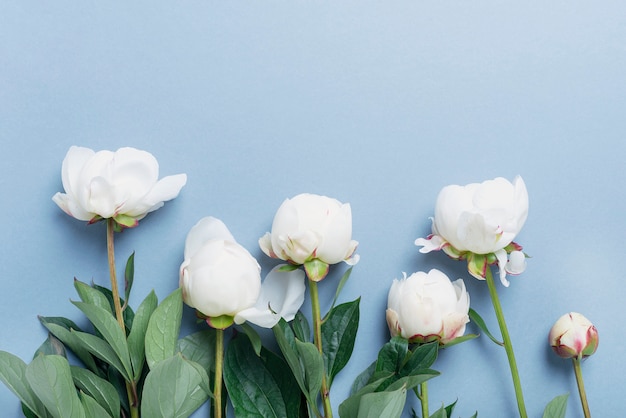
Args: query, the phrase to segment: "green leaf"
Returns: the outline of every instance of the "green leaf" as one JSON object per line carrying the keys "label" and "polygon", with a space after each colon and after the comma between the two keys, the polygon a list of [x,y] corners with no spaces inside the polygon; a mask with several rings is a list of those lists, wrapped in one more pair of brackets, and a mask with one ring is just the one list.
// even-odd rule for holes
{"label": "green leaf", "polygon": [[190,415],[208,399],[209,395],[206,389],[208,378],[206,374],[202,375],[204,369],[192,365],[190,361],[186,360],[179,354],[154,364],[146,378],[142,395],[141,411],[143,416],[154,418],[185,418]]}
{"label": "green leaf", "polygon": [[449,418],[449,416],[445,407],[442,405],[437,411],[430,415],[430,418]]}
{"label": "green leaf", "polygon": [[141,375],[145,358],[145,342],[147,329],[150,318],[158,304],[157,296],[152,290],[138,308],[133,321],[132,328],[127,340],[133,372],[133,380],[138,380]]}
{"label": "green leaf", "polygon": [[85,303],[97,306],[104,309],[111,315],[113,315],[113,311],[109,302],[106,296],[101,292],[97,289],[91,286],[76,279],[74,279],[74,286],[81,300]]}
{"label": "green leaf", "polygon": [[432,366],[436,360],[438,355],[438,342],[432,342],[420,345],[410,354],[410,356],[406,362],[401,368],[399,372],[401,376],[407,376],[416,374],[421,370],[426,369]]}
{"label": "green leaf", "polygon": [[45,327],[80,359],[87,368],[96,373],[100,372],[95,360],[89,351],[85,348],[83,344],[71,330],[74,329],[81,333],[78,327],[69,329],[62,325],[63,321],[50,320],[55,318],[48,318],[40,317],[39,319]]}
{"label": "green leaf", "polygon": [[296,346],[304,372],[304,381],[309,394],[309,399],[315,399],[321,388],[324,374],[324,362],[322,356],[315,345],[312,343],[296,340]]}
{"label": "green leaf", "polygon": [[492,333],[488,329],[486,324],[480,315],[474,310],[471,307],[469,310],[469,316],[472,322],[474,322],[492,341],[498,345],[504,346],[504,343],[495,338]]}
{"label": "green leaf", "polygon": [[27,366],[25,362],[18,357],[10,353],[4,351],[0,351],[0,379],[19,399],[25,406],[39,416],[46,416],[45,408],[32,390],[26,379],[25,375]]}
{"label": "green leaf", "polygon": [[343,418],[352,418],[357,416],[359,409],[360,401],[363,396],[370,393],[374,393],[378,387],[379,387],[392,376],[392,373],[387,373],[381,372],[375,380],[372,375],[372,381],[360,389],[345,400],[339,405],[339,415]]}
{"label": "green leaf", "polygon": [[[341,291],[349,278],[351,274],[353,268],[352,266],[348,268],[339,281],[331,306],[329,313],[335,306]],[[326,320],[326,316],[323,320],[324,321]]]}
{"label": "green leaf", "polygon": [[134,280],[134,261],[135,251],[129,257],[126,264],[125,269],[125,280],[124,295],[126,301],[129,300],[132,287]]}
{"label": "green leaf", "polygon": [[87,333],[75,331],[71,333],[76,336],[83,348],[96,357],[114,367],[122,376],[127,381],[131,381],[131,372],[123,363],[112,347],[104,340],[94,335]]}
{"label": "green leaf", "polygon": [[214,371],[215,349],[215,335],[216,331],[213,329],[208,329],[188,335],[182,339],[178,340],[177,351],[182,353],[183,357],[199,364],[210,374]]}
{"label": "green leaf", "polygon": [[112,417],[119,417],[120,413],[120,401],[118,393],[115,387],[108,381],[99,377],[88,370],[75,366],[70,366],[73,381],[76,387],[87,394],[92,398]]}
{"label": "green leaf", "polygon": [[351,387],[350,396],[354,395],[358,391],[368,384],[370,380],[376,369],[376,361],[374,361],[362,372],[356,377]]}
{"label": "green leaf", "polygon": [[73,418],[85,418],[85,412],[77,393],[72,380],[69,363],[64,357],[53,355],[41,356],[36,358],[26,367],[25,376],[33,391],[41,401],[54,418],[65,418],[69,416]]}
{"label": "green leaf", "polygon": [[[81,392],[79,398],[83,406],[85,412],[85,416],[89,418],[113,418],[98,402],[88,395]],[[119,417],[119,411],[117,415]]]}
{"label": "green leaf", "polygon": [[452,340],[448,342],[442,347],[447,348],[448,348],[466,341],[468,341],[479,337],[479,335],[477,334],[465,334],[465,335],[458,337],[457,337]]}
{"label": "green leaf", "polygon": [[326,319],[321,325],[322,341],[322,345],[324,348],[324,361],[328,376],[328,387],[330,387],[334,378],[345,366],[348,362],[352,354],[358,328],[359,318],[359,298],[352,302],[344,303],[333,308],[329,313]]}
{"label": "green leaf", "polygon": [[113,316],[105,309],[97,306],[82,302],[73,302],[88,318],[93,325],[100,333],[113,350],[123,366],[127,376],[133,376],[129,350],[125,332],[121,329],[119,324]]}
{"label": "green leaf", "polygon": [[389,418],[398,418],[401,416],[406,400],[406,388],[401,388],[391,392],[379,392],[366,394],[361,397],[358,412],[357,418],[378,418],[382,417]]}
{"label": "green leaf", "polygon": [[39,355],[59,355],[63,357],[67,357],[64,345],[60,340],[50,333],[49,333],[48,337],[36,351],[34,357],[36,357]]}
{"label": "green leaf", "polygon": [[278,345],[286,361],[289,366],[298,385],[301,391],[305,396],[310,407],[316,416],[320,415],[317,405],[317,397],[311,395],[308,389],[306,378],[306,372],[303,365],[300,360],[299,351],[296,346],[296,340],[293,332],[285,320],[281,318],[277,324],[272,328]]}
{"label": "green leaf", "polygon": [[183,303],[182,300],[182,290],[178,288],[162,301],[160,305],[155,309],[149,321],[145,338],[145,343],[146,359],[151,370],[158,363],[175,355],[182,316]]}
{"label": "green leaf", "polygon": [[408,341],[401,337],[394,337],[381,348],[378,354],[376,365],[376,371],[379,372],[383,371],[386,372],[398,373],[402,368],[408,355]]}
{"label": "green leaf", "polygon": [[248,337],[253,348],[258,357],[260,355],[262,347],[262,342],[259,334],[247,321],[240,325],[240,326],[244,332]]}
{"label": "green leaf", "polygon": [[[127,331],[131,329],[134,317],[134,313],[128,304],[126,304],[125,300],[120,297],[119,299],[120,303],[123,307],[123,318],[126,330]],[[109,302],[111,311],[114,312],[115,310],[114,303],[114,299],[111,290],[105,287],[94,284],[93,287],[98,290],[106,296]]]}
{"label": "green leaf", "polygon": [[545,409],[543,414],[543,418],[564,418],[566,412],[567,402],[569,394],[564,394],[556,397],[548,403]]}
{"label": "green leaf", "polygon": [[263,349],[263,357],[257,355],[248,338],[241,335],[229,342],[224,362],[224,380],[237,417],[292,418],[298,418],[300,403],[300,394],[298,390],[294,391],[297,386],[295,381],[290,373],[285,373],[288,369],[283,361]]}
{"label": "green leaf", "polygon": [[311,342],[311,329],[308,320],[300,310],[296,314],[294,319],[291,324],[292,329],[296,337],[300,340],[306,342]]}

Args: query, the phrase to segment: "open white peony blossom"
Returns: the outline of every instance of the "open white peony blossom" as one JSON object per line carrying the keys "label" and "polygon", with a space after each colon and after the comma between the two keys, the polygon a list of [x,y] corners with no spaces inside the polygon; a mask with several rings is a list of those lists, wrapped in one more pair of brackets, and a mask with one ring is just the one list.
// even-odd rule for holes
{"label": "open white peony blossom", "polygon": [[159,166],[154,156],[148,152],[129,147],[121,148],[114,152],[105,150],[96,152],[88,148],[72,146],[68,151],[62,165],[62,181],[65,193],[56,193],[53,197],[54,202],[69,215],[77,219],[92,222],[113,217],[121,227],[133,227],[150,212],[154,211],[163,206],[164,202],[175,198],[186,183],[187,178],[185,174],[171,175],[158,180]]}
{"label": "open white peony blossom", "polygon": [[232,324],[233,318],[240,312],[255,305],[261,290],[260,267],[256,260],[245,248],[238,244],[222,221],[212,217],[204,217],[189,232],[185,243],[184,260],[180,268],[180,286],[183,291],[183,299],[186,304],[205,315],[209,324],[219,329],[223,326],[215,324],[215,319],[226,316],[225,326]]}
{"label": "open white peony blossom", "polygon": [[311,194],[300,194],[291,199],[286,199],[279,208],[274,218],[271,233],[267,233],[258,241],[263,252],[271,257],[288,261],[293,264],[303,264],[312,260],[318,260],[326,265],[335,264],[343,261],[352,265],[358,261],[358,255],[354,255],[358,242],[352,239],[352,219],[351,208],[349,204],[343,204],[337,200],[329,197]]}
{"label": "open white peony blossom", "polygon": [[[528,217],[528,194],[523,179],[518,175],[512,183],[501,177],[481,183],[473,183],[465,186],[453,185],[444,187],[439,194],[436,202],[432,228],[432,235],[425,239],[420,237],[414,243],[421,247],[420,252],[425,253],[435,250],[443,250],[453,258],[470,258],[465,254],[486,255],[492,254],[500,268],[500,278],[503,284],[508,286],[505,273],[518,274],[525,269],[525,258],[519,246],[513,242]],[[474,264],[470,266],[470,271],[476,278],[482,278],[488,262],[488,257],[473,258]]]}
{"label": "open white peony blossom", "polygon": [[417,272],[407,277],[405,272],[402,280],[394,279],[388,295],[388,308],[386,312],[387,323],[392,337],[399,335],[413,342],[424,343],[432,341],[439,341],[443,345],[464,334],[469,317],[470,300],[462,278],[453,282],[441,271],[433,269],[428,272]]}

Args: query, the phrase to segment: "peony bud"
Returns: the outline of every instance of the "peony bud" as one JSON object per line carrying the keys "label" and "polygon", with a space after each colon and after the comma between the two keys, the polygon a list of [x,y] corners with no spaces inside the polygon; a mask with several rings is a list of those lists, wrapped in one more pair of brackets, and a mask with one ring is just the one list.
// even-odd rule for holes
{"label": "peony bud", "polygon": [[206,217],[199,221],[189,232],[185,245],[184,261],[180,268],[180,286],[183,290],[183,298],[186,304],[208,317],[207,322],[216,328],[225,328],[233,323],[236,314],[255,305],[261,290],[260,266],[248,251],[235,241],[225,225],[218,218]]}
{"label": "peony bud", "polygon": [[422,343],[436,341],[443,345],[464,334],[466,325],[469,321],[469,295],[466,291],[463,280],[459,279],[453,282],[441,271],[432,268],[428,273],[420,272],[414,273],[408,278],[405,273],[402,280],[394,280],[390,289],[388,297],[388,307],[386,314],[389,329],[392,336],[400,335],[412,342]]}
{"label": "peony bud", "polygon": [[358,243],[352,239],[352,218],[350,205],[325,196],[309,194],[300,194],[291,199],[286,199],[279,208],[274,218],[271,231],[259,239],[259,244],[263,252],[273,258],[277,258],[288,261],[293,264],[306,264],[307,272],[313,271],[317,281],[322,279],[326,274],[329,265],[344,261],[349,264],[355,264],[358,260],[358,256],[354,254]]}
{"label": "peony bud", "polygon": [[164,202],[176,198],[187,179],[185,174],[179,174],[158,179],[159,171],[158,162],[152,154],[132,148],[121,148],[116,151],[94,151],[88,148],[72,146],[68,151],[62,165],[62,182],[65,193],[56,193],[52,199],[61,209],[74,218],[92,223],[105,219],[113,218],[119,227],[133,227],[149,213],[163,206]]}
{"label": "peony bud", "polygon": [[591,355],[596,351],[599,342],[599,338],[597,330],[591,322],[581,314],[575,312],[571,312],[560,317],[554,324],[549,333],[549,343],[556,354],[563,358],[573,358],[582,359]]}

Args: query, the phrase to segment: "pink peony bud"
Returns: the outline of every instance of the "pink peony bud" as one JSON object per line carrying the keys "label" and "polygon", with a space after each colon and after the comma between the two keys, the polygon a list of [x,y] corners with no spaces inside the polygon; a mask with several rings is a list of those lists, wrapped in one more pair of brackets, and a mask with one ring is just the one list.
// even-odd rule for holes
{"label": "pink peony bud", "polygon": [[571,312],[560,317],[555,323],[551,329],[549,335],[549,343],[556,354],[563,358],[574,358],[583,359],[593,354],[596,350],[598,346],[599,340],[597,329],[589,320],[579,313]]}

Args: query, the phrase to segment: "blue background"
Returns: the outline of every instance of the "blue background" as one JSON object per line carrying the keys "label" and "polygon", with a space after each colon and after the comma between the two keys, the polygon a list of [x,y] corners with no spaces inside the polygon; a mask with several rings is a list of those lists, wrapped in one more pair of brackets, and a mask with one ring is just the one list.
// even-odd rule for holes
{"label": "blue background", "polygon": [[[569,311],[581,312],[597,325],[600,335],[600,348],[583,366],[591,410],[597,416],[612,416],[620,410],[626,383],[623,268],[626,202],[624,191],[626,72],[626,7],[622,1],[589,2],[409,1],[278,2],[154,1],[121,2],[4,0],[0,5],[0,179],[2,234],[0,245],[0,347],[28,361],[47,334],[37,320],[37,314],[83,319],[69,301],[76,298],[72,278],[108,285],[104,225],[89,226],[64,214],[50,199],[61,190],[61,161],[73,143],[98,150],[132,146],[152,152],[160,162],[161,176],[185,172],[189,181],[179,197],[143,220],[138,228],[117,235],[117,259],[120,270],[129,254],[136,250],[136,281],[131,303],[135,307],[152,288],[161,299],[177,287],[185,235],[200,218],[211,214],[224,220],[236,238],[260,260],[266,273],[275,263],[258,250],[257,239],[270,229],[274,213],[284,199],[305,191],[327,195],[352,204],[355,237],[361,258],[341,296],[342,302],[361,297],[361,318],[354,358],[335,380],[331,397],[335,408],[344,399],[355,376],[369,364],[388,337],[384,314],[389,285],[404,272],[441,268],[453,279],[464,277],[474,307],[496,332],[497,327],[485,284],[469,277],[464,264],[440,254],[420,254],[412,241],[428,234],[437,192],[447,184],[478,182],[495,177],[523,175],[530,195],[530,216],[517,240],[532,257],[524,274],[512,279],[509,289],[498,286],[515,348],[530,417],[538,417],[552,397],[570,391],[567,417],[582,417],[571,364],[551,354],[546,336],[555,319]],[[508,417],[517,413],[505,352],[483,337],[443,351],[434,367],[443,373],[429,384],[432,409],[459,399],[455,416]],[[3,416],[20,416],[17,399],[2,384],[0,398]],[[343,265],[321,284],[322,297],[328,306]],[[184,333],[198,329],[190,309],[186,309]],[[410,394],[407,409],[419,406]]]}

